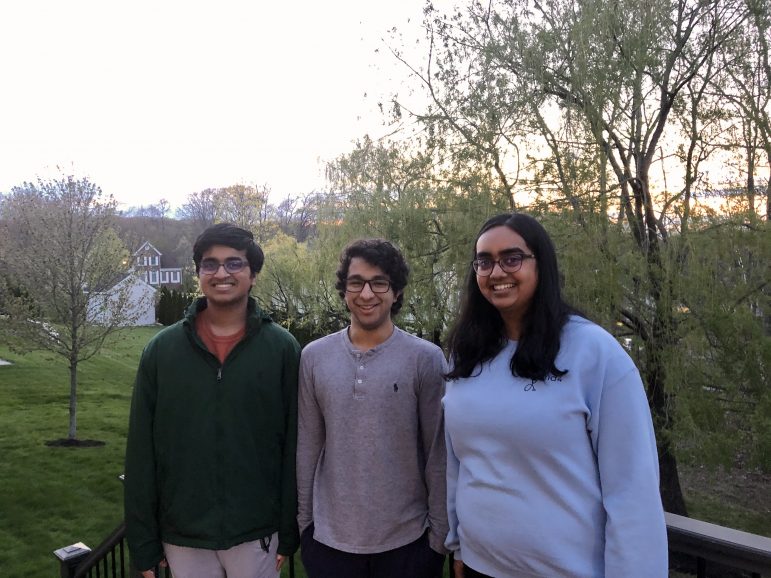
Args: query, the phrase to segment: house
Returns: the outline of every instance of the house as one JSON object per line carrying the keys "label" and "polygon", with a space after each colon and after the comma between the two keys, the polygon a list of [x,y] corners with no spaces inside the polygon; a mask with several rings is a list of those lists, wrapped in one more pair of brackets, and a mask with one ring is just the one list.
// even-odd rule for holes
{"label": "house", "polygon": [[133,255],[133,269],[136,274],[148,284],[154,287],[166,286],[172,288],[180,288],[182,280],[182,268],[177,266],[176,261],[169,257],[164,257],[162,253],[149,242],[145,241]]}
{"label": "house", "polygon": [[[107,290],[93,294],[89,301],[89,322],[99,325],[105,325],[114,323],[120,326],[136,326],[153,325],[156,321],[156,309],[155,311],[157,289],[133,274],[129,274]],[[121,310],[116,311],[117,305],[122,302],[126,304]]]}

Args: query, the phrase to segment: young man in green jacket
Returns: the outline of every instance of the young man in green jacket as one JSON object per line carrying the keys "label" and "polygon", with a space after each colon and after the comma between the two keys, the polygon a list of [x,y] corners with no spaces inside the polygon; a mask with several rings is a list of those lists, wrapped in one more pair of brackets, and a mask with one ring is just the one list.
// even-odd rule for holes
{"label": "young man in green jacket", "polygon": [[297,415],[297,382],[300,347],[293,337],[260,311],[250,293],[265,258],[250,232],[230,224],[219,224],[204,230],[194,245],[194,260],[203,296],[192,304],[183,320],[159,332],[143,350],[132,400],[125,468],[125,515],[128,544],[133,563],[145,578],[155,577],[153,567],[168,564],[176,578],[277,577],[284,560],[298,549],[295,464]]}

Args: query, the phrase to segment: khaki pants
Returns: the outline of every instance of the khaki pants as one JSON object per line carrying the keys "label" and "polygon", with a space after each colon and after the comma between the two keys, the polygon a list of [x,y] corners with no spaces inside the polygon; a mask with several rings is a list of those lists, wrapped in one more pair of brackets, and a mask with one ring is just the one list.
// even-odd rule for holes
{"label": "khaki pants", "polygon": [[243,543],[226,550],[211,550],[178,546],[166,543],[163,544],[166,559],[175,578],[277,578],[279,574],[276,568],[276,554],[278,543],[278,537],[275,533],[270,539],[269,552],[264,552],[260,540]]}

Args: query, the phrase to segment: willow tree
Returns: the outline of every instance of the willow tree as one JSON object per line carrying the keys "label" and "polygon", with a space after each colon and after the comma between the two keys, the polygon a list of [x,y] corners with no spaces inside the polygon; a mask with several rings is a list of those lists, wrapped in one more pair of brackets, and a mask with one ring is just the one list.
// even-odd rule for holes
{"label": "willow tree", "polygon": [[341,329],[347,324],[348,317],[343,304],[336,291],[334,273],[337,262],[334,253],[325,251],[316,243],[302,243],[280,231],[262,245],[265,255],[265,264],[253,291],[263,308],[270,313],[271,317],[291,332],[302,345],[328,334]]}
{"label": "willow tree", "polygon": [[338,251],[353,238],[378,236],[386,238],[397,244],[403,252],[411,269],[401,321],[408,330],[439,345],[452,319],[457,302],[459,282],[470,268],[469,247],[479,225],[468,215],[488,215],[508,210],[508,199],[490,185],[490,178],[470,165],[459,171],[457,166],[443,166],[439,155],[430,142],[415,140],[399,142],[374,142],[364,137],[349,154],[342,155],[329,164],[327,174],[334,196],[335,212],[340,219],[323,219],[320,234],[325,245],[335,244]]}
{"label": "willow tree", "polygon": [[[722,70],[726,79],[719,92],[720,97],[732,104],[738,117],[739,133],[738,145],[742,151],[742,157],[746,163],[745,186],[749,210],[754,213],[756,193],[764,190],[766,198],[765,215],[767,221],[771,216],[771,50],[771,2],[767,0],[744,0],[750,17],[743,24],[741,32],[732,39],[730,49],[722,52],[723,66]],[[765,187],[756,182],[757,172],[765,164]]]}
{"label": "willow tree", "polygon": [[517,206],[552,214],[556,211],[571,219],[573,240],[558,239],[565,246],[589,246],[594,280],[583,283],[594,296],[602,293],[601,284],[607,283],[608,322],[628,335],[646,386],[658,437],[663,502],[670,512],[685,513],[673,438],[677,384],[667,375],[672,353],[680,346],[686,332],[679,314],[683,304],[678,276],[689,258],[687,214],[691,200],[681,191],[663,197],[660,182],[673,151],[670,143],[677,133],[673,112],[704,67],[721,65],[715,56],[736,34],[748,17],[747,5],[737,0],[658,0],[642,3],[625,0],[493,0],[473,3],[448,15],[426,7],[426,62],[412,68],[431,101],[429,107],[415,115],[432,135],[440,135],[445,146],[458,151],[470,148],[487,159],[502,192],[512,198],[525,192]]}
{"label": "willow tree", "polygon": [[80,179],[65,176],[59,179],[15,186],[2,202],[1,213],[8,233],[4,252],[9,275],[4,281],[15,289],[8,293],[5,305],[9,316],[3,326],[4,334],[12,347],[22,352],[31,349],[45,349],[65,359],[69,369],[69,423],[67,440],[77,443],[77,397],[79,364],[97,354],[108,336],[120,327],[131,323],[137,314],[129,304],[130,283],[105,298],[103,292],[109,289],[125,276],[128,253],[112,228],[115,211],[115,200],[103,195],[101,189],[86,178]]}

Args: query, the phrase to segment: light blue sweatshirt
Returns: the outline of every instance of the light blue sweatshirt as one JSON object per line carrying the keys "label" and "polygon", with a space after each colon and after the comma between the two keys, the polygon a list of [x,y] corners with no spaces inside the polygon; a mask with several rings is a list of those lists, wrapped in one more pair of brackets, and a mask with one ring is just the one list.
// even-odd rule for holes
{"label": "light blue sweatshirt", "polygon": [[517,343],[510,341],[498,355],[470,377],[448,383],[444,402],[447,449],[447,491],[450,531],[445,545],[470,567],[487,575],[503,578],[544,577],[598,578],[666,578],[668,554],[665,523],[660,497],[656,445],[647,401],[638,371],[628,355],[612,336],[592,322],[573,316],[563,329],[556,367],[569,373],[542,381],[512,377],[509,364]]}

